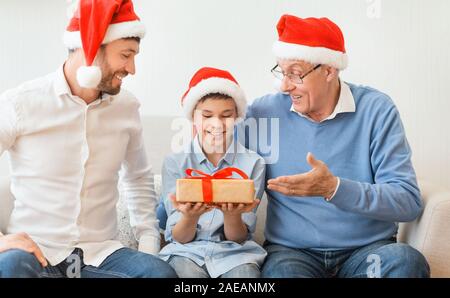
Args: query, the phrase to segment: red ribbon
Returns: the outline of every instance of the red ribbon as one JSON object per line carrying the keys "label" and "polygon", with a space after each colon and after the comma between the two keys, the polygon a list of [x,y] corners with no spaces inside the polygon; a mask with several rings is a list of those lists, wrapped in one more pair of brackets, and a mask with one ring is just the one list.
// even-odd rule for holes
{"label": "red ribbon", "polygon": [[[204,203],[209,204],[213,204],[213,200],[212,179],[234,179],[230,177],[235,173],[239,175],[244,179],[249,179],[246,173],[241,170],[237,168],[230,167],[221,170],[212,175],[207,174],[201,171],[194,169],[187,169],[186,172],[187,176],[186,179],[198,179],[202,180],[202,186]],[[200,175],[198,176],[194,176],[193,173]]]}

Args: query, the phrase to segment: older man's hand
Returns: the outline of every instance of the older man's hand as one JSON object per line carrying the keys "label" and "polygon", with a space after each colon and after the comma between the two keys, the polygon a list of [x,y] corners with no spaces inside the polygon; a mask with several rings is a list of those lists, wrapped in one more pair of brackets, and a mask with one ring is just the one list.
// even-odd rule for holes
{"label": "older man's hand", "polygon": [[268,189],[272,191],[278,192],[288,196],[297,197],[318,197],[331,198],[335,191],[338,183],[338,178],[332,174],[325,163],[314,158],[313,154],[309,153],[307,157],[307,162],[312,168],[311,172],[290,176],[284,176],[269,180],[268,183]]}

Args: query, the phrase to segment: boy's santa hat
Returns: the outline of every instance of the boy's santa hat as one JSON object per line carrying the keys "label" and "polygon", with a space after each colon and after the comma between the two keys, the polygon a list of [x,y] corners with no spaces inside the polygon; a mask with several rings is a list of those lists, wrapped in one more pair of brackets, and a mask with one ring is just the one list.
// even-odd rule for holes
{"label": "boy's santa hat", "polygon": [[208,67],[204,67],[196,72],[190,82],[188,90],[185,93],[182,98],[182,105],[184,109],[185,115],[189,120],[193,121],[193,114],[198,102],[205,96],[209,94],[218,93],[231,97],[235,101],[239,118],[244,119],[245,117],[247,107],[247,103],[245,95],[235,78],[227,71]]}
{"label": "boy's santa hat", "polygon": [[308,18],[304,19],[289,15],[283,15],[280,20],[277,27],[279,38],[273,46],[273,50],[277,58],[281,59],[296,60],[302,60],[314,64],[321,64],[328,65],[340,70],[344,70],[348,64],[348,58],[346,53],[344,37],[340,28],[330,20],[326,18]]}
{"label": "boy's santa hat", "polygon": [[119,39],[134,37],[143,38],[145,35],[145,27],[141,22],[138,16],[135,14],[133,4],[131,0],[79,0],[77,8],[64,34],[64,43],[68,49],[74,49],[83,48],[86,65],[79,68],[77,72],[77,80],[80,86],[84,88],[96,88],[101,81],[102,75],[100,68],[93,65],[96,56],[101,45],[106,44]]}

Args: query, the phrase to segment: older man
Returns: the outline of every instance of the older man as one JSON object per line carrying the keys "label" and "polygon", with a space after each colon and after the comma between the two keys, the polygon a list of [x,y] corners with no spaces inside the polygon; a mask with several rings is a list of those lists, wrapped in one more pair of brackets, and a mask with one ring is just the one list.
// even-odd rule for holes
{"label": "older man", "polygon": [[[11,190],[16,200],[6,235],[0,235],[0,277],[176,277],[175,273],[168,264],[153,255],[159,251],[159,233],[155,213],[156,199],[153,189],[153,176],[145,155],[139,111],[139,103],[133,95],[121,89],[122,81],[127,75],[135,73],[135,57],[139,51],[139,42],[146,30],[134,12],[131,0],[116,1],[104,0],[80,0],[79,7],[65,33],[65,44],[70,50],[69,59],[55,73],[26,83],[15,89],[5,92],[0,99],[0,154],[9,150],[11,165]],[[118,181],[121,168],[124,188],[130,210],[131,223],[139,243],[139,252],[125,247],[115,239],[117,232],[116,206],[118,197]]]}
{"label": "older man", "polygon": [[[268,192],[268,204],[265,247],[269,253],[263,269],[263,277],[429,277],[429,268],[425,259],[418,251],[407,245],[396,242],[397,222],[413,221],[422,211],[422,201],[411,159],[411,151],[408,145],[398,111],[389,96],[372,88],[345,83],[339,77],[339,73],[347,67],[347,58],[343,34],[338,26],[327,18],[300,18],[285,14],[278,23],[279,39],[273,47],[278,61],[272,72],[280,80],[282,93],[265,96],[255,101],[248,111],[248,118],[279,120],[279,148],[272,145],[272,151],[277,150],[278,159],[267,165]],[[261,148],[252,148],[265,155]],[[259,126],[259,137],[264,136]]]}

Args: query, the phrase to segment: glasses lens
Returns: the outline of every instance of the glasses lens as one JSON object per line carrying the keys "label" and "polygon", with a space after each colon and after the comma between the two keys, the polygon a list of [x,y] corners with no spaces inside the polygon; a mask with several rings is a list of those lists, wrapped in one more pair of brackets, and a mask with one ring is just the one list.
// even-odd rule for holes
{"label": "glasses lens", "polygon": [[291,81],[292,82],[295,84],[303,84],[303,81],[300,75],[296,75],[292,74],[289,77],[289,78]]}
{"label": "glasses lens", "polygon": [[277,79],[282,80],[283,80],[284,76],[281,70],[282,69],[276,68],[272,70],[272,73]]}

